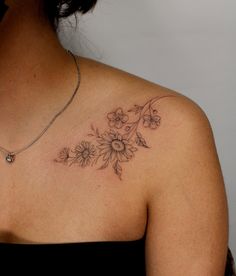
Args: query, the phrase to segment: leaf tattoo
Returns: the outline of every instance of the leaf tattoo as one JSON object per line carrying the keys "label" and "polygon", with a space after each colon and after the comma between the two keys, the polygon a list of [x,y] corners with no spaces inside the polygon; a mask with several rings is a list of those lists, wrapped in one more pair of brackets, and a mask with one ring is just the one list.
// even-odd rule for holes
{"label": "leaf tattoo", "polygon": [[141,147],[149,148],[147,145],[146,141],[145,140],[140,132],[136,132],[136,137],[135,141],[138,146],[143,146]]}
{"label": "leaf tattoo", "polygon": [[113,165],[113,168],[115,173],[120,179],[121,181],[122,168],[119,163],[117,159],[116,161]]}

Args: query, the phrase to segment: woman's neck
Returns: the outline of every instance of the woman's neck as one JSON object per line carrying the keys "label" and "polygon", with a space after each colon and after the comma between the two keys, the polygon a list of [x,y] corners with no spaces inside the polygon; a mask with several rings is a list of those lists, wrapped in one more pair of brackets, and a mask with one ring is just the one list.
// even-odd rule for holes
{"label": "woman's neck", "polygon": [[56,76],[57,71],[61,69],[64,62],[68,60],[68,55],[59,42],[56,34],[50,25],[50,23],[40,15],[38,8],[30,9],[30,6],[14,7],[13,5],[8,11],[0,24],[0,96],[5,92],[9,93],[14,92],[14,94],[18,92],[22,93],[28,88],[37,87],[38,82],[42,83],[43,82],[47,85],[52,85],[53,75]]}
{"label": "woman's neck", "polygon": [[[56,34],[48,21],[40,16],[38,8],[28,5],[17,7],[9,5],[9,9],[0,24],[0,128],[10,135],[14,135],[15,127],[22,128],[27,123],[30,125],[44,116],[48,119],[57,110],[67,101],[71,91],[74,89],[77,79],[77,71],[73,60],[71,56],[61,45]],[[30,3],[36,3],[31,0]]]}

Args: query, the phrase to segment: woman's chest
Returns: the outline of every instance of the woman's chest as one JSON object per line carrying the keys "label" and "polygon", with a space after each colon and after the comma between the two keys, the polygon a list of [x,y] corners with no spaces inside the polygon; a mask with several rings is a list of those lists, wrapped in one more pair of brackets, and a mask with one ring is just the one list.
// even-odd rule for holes
{"label": "woman's chest", "polygon": [[67,166],[53,162],[53,155],[36,152],[32,154],[25,152],[25,158],[20,157],[12,164],[3,167],[1,174],[0,197],[0,240],[11,242],[40,242],[49,243],[108,240],[134,240],[142,237],[145,231],[146,221],[147,217],[145,197],[141,185],[137,185],[134,181],[121,180],[114,177],[112,170],[97,170],[90,167],[86,168],[82,168],[77,164],[71,166]]}

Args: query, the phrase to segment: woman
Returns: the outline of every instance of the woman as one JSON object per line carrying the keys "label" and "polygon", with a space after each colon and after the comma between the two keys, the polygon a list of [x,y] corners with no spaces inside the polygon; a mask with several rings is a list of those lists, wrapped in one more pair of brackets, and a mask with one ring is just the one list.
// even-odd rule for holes
{"label": "woman", "polygon": [[[47,263],[52,268],[74,267],[84,275],[209,275],[222,275],[232,266],[226,265],[228,245],[228,207],[223,179],[210,124],[205,114],[198,105],[181,94],[104,64],[82,57],[75,56],[61,46],[56,33],[58,18],[68,16],[77,11],[84,13],[93,8],[97,1],[82,1],[11,0],[1,1],[2,19],[0,25],[0,150],[1,154],[0,219],[1,260],[9,257],[17,261],[20,256],[31,257],[34,264],[43,267]],[[227,275],[234,275],[231,270]]]}

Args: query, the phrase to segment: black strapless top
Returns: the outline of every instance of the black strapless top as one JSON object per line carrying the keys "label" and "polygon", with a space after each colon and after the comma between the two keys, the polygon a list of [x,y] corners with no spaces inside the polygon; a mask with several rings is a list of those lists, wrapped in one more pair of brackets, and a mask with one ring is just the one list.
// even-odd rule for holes
{"label": "black strapless top", "polygon": [[[39,273],[46,276],[49,271],[55,275],[60,272],[61,275],[102,276],[127,276],[142,276],[146,275],[145,270],[145,237],[132,241],[104,241],[71,243],[53,244],[22,244],[0,243],[0,259],[1,271],[4,265],[9,274],[4,275],[11,275],[15,268],[19,274],[36,275]],[[66,270],[66,274],[62,272]]]}
{"label": "black strapless top", "polygon": [[[1,270],[5,271],[5,275],[16,275],[14,273],[26,275],[48,275],[49,271],[53,275],[64,275],[68,276],[72,275],[85,276],[138,276],[145,276],[145,237],[132,241],[106,241],[86,242],[72,243],[50,244],[22,244],[0,243],[0,260]],[[228,248],[227,261],[224,276],[235,276],[234,260],[230,248]]]}

